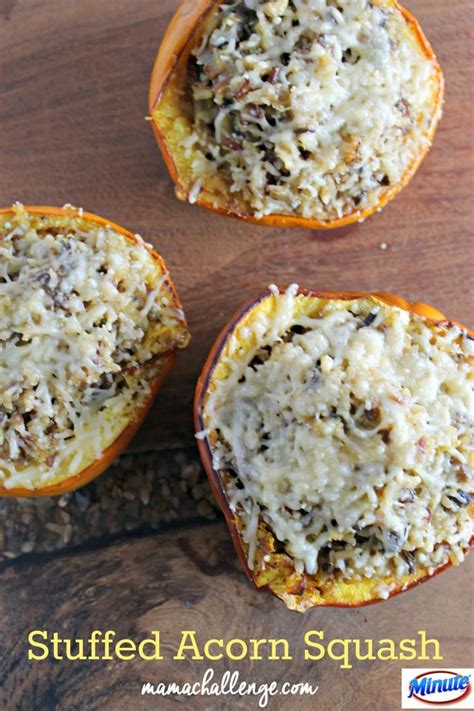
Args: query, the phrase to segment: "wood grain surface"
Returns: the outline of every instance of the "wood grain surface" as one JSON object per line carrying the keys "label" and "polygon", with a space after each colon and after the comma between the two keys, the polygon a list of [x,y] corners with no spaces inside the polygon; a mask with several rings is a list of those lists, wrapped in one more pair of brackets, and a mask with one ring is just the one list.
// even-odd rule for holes
{"label": "wood grain surface", "polygon": [[[430,301],[451,317],[474,326],[472,280],[474,257],[472,234],[473,89],[474,5],[470,0],[407,0],[410,9],[418,16],[435,49],[446,76],[447,89],[445,113],[432,150],[412,184],[380,214],[359,225],[331,233],[254,227],[178,202],[146,118],[148,79],[160,40],[178,0],[0,0],[1,91],[0,114],[0,203],[8,204],[17,199],[30,204],[77,204],[137,231],[156,246],[168,262],[183,301],[193,336],[192,346],[180,357],[178,366],[133,446],[143,450],[192,440],[191,406],[195,382],[211,343],[230,315],[243,301],[263,291],[270,282],[285,283],[296,281],[304,286],[325,289],[353,289],[393,291],[409,299]],[[378,247],[383,241],[389,246],[385,252]]]}
{"label": "wood grain surface", "polygon": [[[195,630],[202,645],[208,639],[287,638],[293,661],[222,661],[211,664],[218,678],[225,670],[238,670],[243,680],[260,682],[308,682],[320,689],[315,697],[291,697],[291,707],[298,710],[345,711],[350,708],[360,711],[395,711],[400,708],[400,670],[405,663],[397,661],[353,661],[353,669],[339,670],[339,662],[326,658],[319,661],[304,661],[304,634],[309,630],[325,630],[325,643],[334,638],[360,639],[413,638],[418,630],[427,630],[439,643],[447,668],[468,666],[473,642],[469,614],[472,590],[466,583],[467,568],[474,572],[474,556],[461,568],[450,570],[416,589],[386,602],[354,610],[329,608],[310,611],[304,615],[291,612],[267,593],[255,593],[238,567],[224,524],[219,523],[125,542],[102,549],[15,564],[0,575],[0,618],[11,623],[0,631],[1,674],[0,707],[3,711],[73,709],[116,711],[183,708],[195,711],[245,710],[259,708],[250,698],[228,700],[143,697],[139,694],[143,683],[199,681],[209,664],[205,661],[172,661],[183,630]],[[163,661],[27,661],[27,636],[31,629],[58,631],[62,638],[86,638],[91,631],[113,629],[119,638],[130,638],[140,643],[153,630],[160,630]],[[269,711],[286,711],[290,706],[289,696],[272,699]],[[418,662],[418,666],[443,668],[443,662]]]}
{"label": "wood grain surface", "polygon": [[[196,380],[214,337],[240,303],[265,289],[268,284],[296,282],[311,288],[395,291],[408,299],[430,301],[451,317],[474,326],[472,221],[474,106],[474,5],[471,0],[406,0],[433,44],[447,79],[446,110],[431,152],[411,185],[382,212],[363,224],[330,233],[257,228],[178,202],[146,119],[148,82],[156,50],[178,0],[0,0],[0,205],[17,200],[32,204],[77,204],[141,233],[166,258],[185,307],[193,337],[134,444],[135,449],[151,449],[192,443],[192,399]],[[215,663],[216,673],[236,667],[247,680],[309,681],[320,686],[317,702],[292,698],[292,709],[351,709],[398,710],[401,662],[357,662],[352,670],[339,671],[336,661],[302,662],[302,638],[307,629],[324,629],[326,637],[366,638],[411,637],[419,628],[438,638],[448,667],[472,665],[472,601],[474,558],[415,590],[380,605],[354,610],[321,609],[300,617],[269,596],[254,592],[240,571],[224,525],[219,523],[52,557],[31,557],[0,570],[0,707],[6,711],[21,709],[174,709],[179,701],[140,697],[141,682],[198,680],[205,668],[202,662],[27,663],[26,636],[31,628],[57,630],[68,636],[84,636],[94,629],[113,629],[121,636],[140,639],[153,629],[161,629],[167,657],[171,656],[181,629],[197,629],[199,637],[287,637],[295,651],[294,662]],[[248,709],[249,701],[207,704],[180,699],[183,709]],[[287,700],[275,699],[270,711],[289,709]]]}

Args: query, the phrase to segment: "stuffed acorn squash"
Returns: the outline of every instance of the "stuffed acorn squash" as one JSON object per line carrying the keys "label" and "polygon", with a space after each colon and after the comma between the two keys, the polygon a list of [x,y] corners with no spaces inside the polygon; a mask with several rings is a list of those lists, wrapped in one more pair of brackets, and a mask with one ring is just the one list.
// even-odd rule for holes
{"label": "stuffed acorn squash", "polygon": [[99,217],[72,208],[24,207],[18,204],[0,213],[0,495],[51,495],[74,489],[100,474],[126,446],[142,422],[161,384],[173,365],[176,351],[187,346],[189,336],[180,303],[163,260],[137,236]]}
{"label": "stuffed acorn squash", "polygon": [[152,76],[149,99],[152,124],[180,198],[222,213],[263,224],[317,228],[337,227],[365,218],[389,201],[409,182],[428,150],[441,114],[444,78],[435,57],[416,20],[394,0],[239,0],[230,3],[213,0],[196,0],[182,3],[164,38]]}
{"label": "stuffed acorn squash", "polygon": [[212,487],[225,513],[236,548],[249,578],[257,588],[267,588],[299,612],[318,605],[356,606],[385,599],[424,580],[448,566],[462,562],[471,544],[474,447],[474,335],[425,304],[410,305],[394,295],[309,292],[294,286],[285,291],[273,290],[243,308],[224,330],[210,354],[197,388],[195,416],[200,450]]}

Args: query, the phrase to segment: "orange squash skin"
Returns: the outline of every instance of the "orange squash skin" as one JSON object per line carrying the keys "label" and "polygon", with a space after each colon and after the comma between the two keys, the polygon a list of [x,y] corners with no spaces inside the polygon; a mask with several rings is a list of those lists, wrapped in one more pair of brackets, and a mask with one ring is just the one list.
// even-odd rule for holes
{"label": "orange squash skin", "polygon": [[[78,474],[67,478],[58,483],[34,489],[19,487],[9,489],[0,485],[0,497],[24,497],[55,496],[74,491],[95,479],[107,469],[120,455],[128,445],[141,426],[153,403],[163,383],[173,368],[176,358],[176,351],[171,351],[163,357],[164,362],[159,374],[150,383],[151,390],[149,395],[137,410],[133,419],[127,425],[114,442],[107,447],[98,458]],[[134,243],[138,241],[134,234],[122,227],[102,217],[83,211],[82,218],[98,225],[108,226]],[[77,211],[73,208],[62,208],[47,206],[24,206],[28,213],[36,215],[69,216],[77,216]],[[146,248],[166,276],[176,306],[181,309],[181,304],[171,277],[162,257],[150,247],[145,244]],[[0,215],[13,213],[11,207],[0,208]],[[184,320],[182,325],[187,327]]]}
{"label": "orange squash skin", "polygon": [[[207,438],[198,438],[197,443],[203,465],[210,483],[211,489],[224,515],[233,544],[245,573],[254,588],[259,591],[265,590],[280,598],[270,585],[257,586],[254,572],[249,567],[246,553],[239,530],[238,516],[230,509],[224,485],[218,471],[213,468],[212,459],[212,452]],[[260,302],[270,296],[268,292],[263,295],[246,303],[231,318],[224,327],[213,345],[204,365],[196,387],[194,403],[194,422],[196,434],[205,430],[202,412],[207,390],[216,365],[228,339],[232,336],[242,318]],[[368,297],[373,297],[386,304],[398,307],[416,314],[435,324],[453,324],[464,330],[474,339],[474,332],[458,322],[448,319],[436,308],[424,303],[411,303],[394,294],[377,292],[313,291],[299,287],[298,294],[326,299],[347,300]],[[301,612],[316,607],[360,607],[384,601],[383,597],[375,597],[369,600],[341,602],[327,602],[291,608]],[[429,580],[453,565],[449,562],[436,569],[433,575],[426,574],[410,583],[402,586],[400,585],[390,592],[389,598],[411,589]],[[474,520],[474,502],[468,508],[472,519]],[[474,533],[470,541],[470,546],[474,546]],[[280,293],[285,291],[286,287],[279,287]]]}
{"label": "orange squash skin", "polygon": [[[338,228],[362,221],[381,209],[401,191],[412,179],[428,152],[441,116],[444,97],[444,77],[433,50],[417,19],[396,0],[394,4],[401,13],[411,29],[426,57],[433,62],[438,81],[438,90],[435,107],[429,129],[426,135],[427,140],[425,146],[408,168],[400,182],[384,193],[378,203],[371,207],[361,210],[355,210],[343,217],[325,221],[287,214],[273,214],[257,217],[240,209],[233,204],[225,207],[218,206],[199,195],[195,203],[218,214],[240,219],[250,223],[271,227],[294,228],[303,228],[315,230],[322,230]],[[167,167],[175,186],[177,198],[188,201],[190,189],[183,181],[180,175],[171,150],[157,122],[153,118],[153,113],[158,110],[165,90],[181,58],[189,55],[192,48],[192,39],[205,17],[223,0],[182,0],[164,35],[152,72],[148,97],[148,106],[153,130]]]}

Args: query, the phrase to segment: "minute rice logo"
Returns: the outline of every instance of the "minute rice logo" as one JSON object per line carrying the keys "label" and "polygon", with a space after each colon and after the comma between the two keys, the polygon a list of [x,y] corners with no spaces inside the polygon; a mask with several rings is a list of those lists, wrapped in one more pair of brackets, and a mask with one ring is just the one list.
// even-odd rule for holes
{"label": "minute rice logo", "polygon": [[419,701],[422,705],[429,704],[436,705],[455,704],[464,700],[459,707],[468,708],[465,704],[471,691],[471,674],[467,672],[472,670],[459,670],[455,671],[445,670],[413,670],[404,669],[402,675],[404,708],[412,708],[419,707]]}

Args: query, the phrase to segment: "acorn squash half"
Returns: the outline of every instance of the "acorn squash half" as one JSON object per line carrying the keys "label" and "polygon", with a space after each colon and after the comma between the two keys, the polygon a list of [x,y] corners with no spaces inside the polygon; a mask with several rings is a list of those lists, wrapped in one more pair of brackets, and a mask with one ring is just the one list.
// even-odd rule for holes
{"label": "acorn squash half", "polygon": [[[444,90],[443,74],[431,47],[416,19],[395,0],[374,0],[366,5],[378,18],[369,31],[376,35],[370,43],[363,27],[347,48],[342,38],[336,46],[330,36],[315,30],[319,18],[287,20],[288,33],[300,29],[300,36],[293,38],[272,69],[267,56],[273,49],[264,46],[264,61],[246,71],[245,64],[253,50],[254,37],[263,37],[269,46],[278,41],[282,17],[297,10],[286,0],[271,0],[258,6],[259,16],[242,1],[237,3],[230,29],[225,24],[220,40],[226,50],[226,37],[251,37],[240,66],[233,55],[223,68],[218,54],[206,51],[199,69],[204,80],[197,83],[196,95],[208,98],[210,134],[196,142],[196,113],[191,84],[195,84],[196,62],[193,51],[207,41],[221,10],[221,0],[183,0],[164,35],[154,66],[149,91],[149,109],[152,126],[179,199],[198,204],[215,212],[264,225],[318,229],[336,228],[365,219],[393,199],[412,178],[429,149],[441,114]],[[395,82],[387,75],[374,96],[367,95],[359,118],[351,123],[350,117],[356,115],[368,72],[376,78],[381,67],[390,73],[394,58],[386,53],[413,51],[411,69],[401,65],[397,95],[385,98],[386,87]],[[361,67],[361,90],[351,98],[350,110],[344,106],[332,117],[334,95],[350,94],[352,75],[347,73],[346,85],[333,85],[324,107],[318,106],[317,95],[324,92],[324,85],[341,72],[353,72]],[[306,95],[298,85],[302,103],[294,107],[292,79],[286,76],[288,62],[298,59],[294,73],[299,78],[306,66],[317,66],[319,84]],[[367,67],[361,59],[369,46],[375,46],[394,21],[393,37],[387,35],[383,49],[375,49]],[[349,10],[343,0],[339,9],[328,2],[327,13],[335,28]],[[212,127],[213,109],[217,113],[220,129],[228,120],[233,124],[219,137]],[[381,107],[371,137],[363,133],[375,114],[371,101]],[[338,123],[328,140],[321,127],[329,119]],[[252,25],[235,31],[236,13]],[[246,127],[261,123],[257,139],[246,133]],[[390,100],[390,124],[383,124]],[[303,53],[310,51],[315,59],[307,60]],[[423,103],[415,107],[417,98],[423,95]],[[286,85],[278,86],[284,73]],[[403,94],[409,84],[411,94]],[[229,112],[221,122],[221,112]],[[205,62],[211,56],[211,69]]]}
{"label": "acorn squash half", "polygon": [[0,378],[3,390],[0,396],[0,496],[35,496],[56,495],[76,489],[98,476],[120,455],[140,427],[162,384],[173,367],[177,351],[189,343],[189,334],[179,299],[163,259],[137,235],[103,218],[72,207],[27,206],[17,205],[0,210],[0,321]]}
{"label": "acorn squash half", "polygon": [[[382,293],[342,292],[319,292],[293,288],[289,290],[275,288],[242,307],[223,329],[210,352],[197,385],[195,400],[195,425],[200,453],[214,494],[224,514],[235,547],[247,577],[258,590],[266,589],[283,600],[290,609],[302,612],[317,606],[360,606],[384,600],[425,581],[451,565],[461,562],[472,544],[473,488],[472,402],[460,417],[458,434],[446,423],[446,430],[463,442],[461,455],[453,444],[452,465],[456,471],[455,487],[427,495],[423,484],[424,470],[433,475],[433,461],[445,461],[443,452],[451,448],[444,431],[438,430],[439,442],[425,433],[423,424],[417,436],[407,435],[414,452],[413,470],[397,473],[417,483],[390,501],[390,487],[397,486],[395,474],[377,483],[366,493],[372,503],[367,505],[365,526],[359,523],[360,512],[350,526],[333,520],[322,528],[318,518],[337,487],[335,510],[349,518],[360,504],[356,488],[365,484],[361,473],[369,477],[378,460],[394,463],[398,453],[387,454],[397,430],[396,418],[377,430],[377,417],[386,416],[383,404],[377,404],[379,374],[375,365],[366,385],[372,406],[358,411],[357,437],[353,437],[349,411],[341,415],[331,403],[338,403],[338,391],[327,399],[320,415],[307,414],[299,383],[313,391],[308,403],[318,408],[318,388],[331,383],[331,361],[320,357],[310,378],[300,374],[300,356],[307,359],[310,346],[302,341],[307,331],[316,344],[329,337],[317,333],[319,319],[329,314],[333,320],[347,317],[359,339],[355,345],[360,369],[372,356],[372,334],[378,344],[393,337],[392,325],[409,317],[415,342],[422,331],[440,345],[440,358],[452,358],[450,368],[461,358],[465,385],[462,398],[472,396],[474,333],[425,303],[409,303],[398,296]],[[356,448],[358,466],[349,477],[360,477],[349,490],[337,470],[347,457],[337,440],[330,440],[338,449],[311,450],[304,462],[318,474],[319,458],[330,463],[325,486],[320,477],[322,502],[311,479],[304,480],[310,492],[301,499],[291,497],[296,488],[291,477],[301,476],[294,457],[283,490],[291,492],[275,514],[271,497],[276,491],[266,483],[276,481],[279,469],[285,470],[286,452],[292,452],[307,426],[320,433],[322,427],[333,427],[342,441],[348,435],[349,445]],[[310,542],[322,535],[330,540],[319,546],[317,571],[311,574],[287,547],[299,544],[297,539],[284,540],[286,528],[278,539],[274,530],[286,508],[302,530],[312,531]],[[436,564],[413,541],[424,532],[416,531],[419,516],[424,528],[443,526],[451,514],[433,507],[431,496],[459,518],[453,526],[463,540],[456,552],[449,533],[438,534]],[[267,371],[272,387],[262,392],[255,375],[268,359],[272,369],[276,367],[270,356],[273,348],[283,348],[284,370]],[[347,544],[355,558],[369,549],[370,574],[363,564],[355,574],[344,575],[337,559],[344,561]],[[414,507],[405,519],[414,521],[413,533],[388,531],[393,508]],[[408,380],[387,407],[401,408],[410,401]],[[285,401],[279,384],[296,377],[296,390]],[[276,412],[282,425],[273,427],[263,401],[268,399],[272,418]],[[447,377],[439,392],[459,387],[458,380]],[[345,509],[342,502],[348,490],[357,502]],[[256,518],[251,514],[253,495],[261,497]],[[373,561],[386,552],[389,562],[378,569]],[[423,367],[411,378],[422,386],[425,373]],[[250,379],[249,389],[239,400],[235,393]],[[412,415],[414,434],[425,416]],[[446,488],[451,472],[440,485]],[[231,429],[229,422],[236,422],[236,433]],[[284,298],[292,300],[290,307],[284,305]],[[257,494],[250,488],[256,479]],[[396,439],[397,447],[409,447]],[[305,450],[297,449],[299,457]]]}

